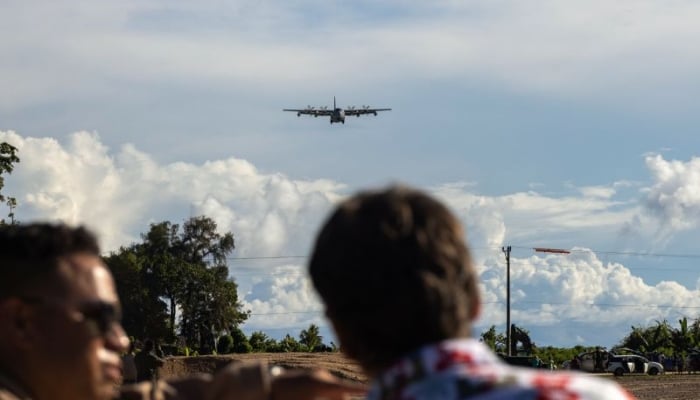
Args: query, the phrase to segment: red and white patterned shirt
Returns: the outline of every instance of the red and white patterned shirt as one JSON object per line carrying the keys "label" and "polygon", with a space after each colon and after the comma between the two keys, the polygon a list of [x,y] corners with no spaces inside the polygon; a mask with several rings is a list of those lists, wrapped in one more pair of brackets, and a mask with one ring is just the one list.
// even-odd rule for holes
{"label": "red and white patterned shirt", "polygon": [[474,339],[454,339],[425,347],[413,354],[404,358],[380,375],[373,383],[367,398],[369,400],[459,400],[463,399],[480,400],[514,399],[521,400],[633,400],[633,396],[611,380],[591,376],[577,372],[553,372],[508,365],[498,358],[488,347]]}

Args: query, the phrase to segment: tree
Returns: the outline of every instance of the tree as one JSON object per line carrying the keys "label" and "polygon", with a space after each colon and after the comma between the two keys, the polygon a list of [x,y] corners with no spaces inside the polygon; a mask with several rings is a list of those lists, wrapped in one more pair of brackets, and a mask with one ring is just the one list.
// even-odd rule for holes
{"label": "tree", "polygon": [[644,328],[640,327],[631,326],[631,331],[618,345],[618,347],[624,347],[632,349],[643,353],[647,351],[649,344],[645,337],[646,332]]}
{"label": "tree", "polygon": [[297,352],[302,350],[302,345],[294,338],[291,335],[287,334],[284,338],[279,341],[277,349],[274,350],[277,352]]}
{"label": "tree", "polygon": [[221,235],[216,230],[216,223],[208,217],[192,217],[184,223],[182,233],[178,234],[173,250],[178,260],[184,263],[184,267],[180,270],[183,283],[179,292],[182,306],[180,324],[182,332],[190,342],[199,341],[200,349],[204,348],[213,341],[212,332],[220,332],[239,325],[248,318],[249,312],[243,310],[237,294],[237,283],[228,277],[228,269],[225,258],[234,250],[234,240],[232,232]]}
{"label": "tree", "polygon": [[[121,250],[108,259],[108,266],[120,272],[114,274],[118,285],[125,294],[124,300],[125,318],[128,310],[139,313],[144,311],[141,304],[126,304],[132,302],[144,302],[148,305],[161,304],[161,309],[149,309],[155,314],[144,314],[167,328],[166,339],[173,340],[178,332],[185,337],[188,346],[198,348],[200,354],[207,354],[215,350],[215,338],[226,332],[233,334],[232,330],[248,318],[249,312],[243,310],[237,294],[237,284],[229,276],[225,258],[234,250],[233,233],[220,234],[214,221],[205,216],[187,219],[182,227],[167,221],[151,224],[149,231],[142,235],[143,242]],[[154,337],[155,333],[149,329],[145,332],[139,331],[136,325],[132,334],[139,337]],[[175,321],[179,315],[179,324]]]}
{"label": "tree", "polygon": [[142,339],[149,338],[160,341],[170,341],[174,338],[167,323],[167,310],[166,303],[162,300],[160,292],[153,288],[143,267],[143,261],[138,252],[137,245],[126,248],[123,247],[105,258],[105,262],[113,275],[116,283],[118,295],[121,300],[123,312],[122,325],[129,335]]}
{"label": "tree", "polygon": [[299,343],[305,347],[307,351],[312,352],[317,348],[323,345],[322,340],[322,336],[320,336],[320,331],[318,326],[312,323],[307,330],[301,330]]}
{"label": "tree", "polygon": [[[4,179],[2,175],[6,173],[10,175],[14,168],[14,164],[20,162],[20,159],[16,156],[17,148],[3,141],[0,145],[0,191],[1,191],[4,186]],[[11,224],[16,223],[14,216],[14,210],[17,204],[14,197],[5,196],[0,192],[0,201],[6,204],[10,210],[8,217]],[[5,219],[0,219],[0,225],[5,224]]]}
{"label": "tree", "polygon": [[216,349],[218,354],[227,354],[231,353],[231,348],[232,350],[234,340],[232,336],[230,335],[224,335],[218,338]]}
{"label": "tree", "polygon": [[485,332],[480,335],[480,341],[490,348],[493,352],[504,352],[505,348],[505,335],[503,334],[497,333],[495,325],[491,325],[491,327]]}
{"label": "tree", "polygon": [[252,351],[252,347],[248,339],[241,329],[237,327],[230,328],[230,330],[233,341],[232,351],[235,353],[249,353]]}
{"label": "tree", "polygon": [[[689,328],[688,319],[685,317],[679,321],[679,328],[672,331],[671,336],[672,336],[671,340],[673,344],[674,354],[686,355],[687,351],[696,346],[698,337],[693,335],[692,328]],[[697,325],[698,320],[697,319],[693,325]]]}
{"label": "tree", "polygon": [[253,352],[267,352],[273,350],[277,346],[277,342],[262,331],[256,331],[252,333],[249,339],[250,346]]}

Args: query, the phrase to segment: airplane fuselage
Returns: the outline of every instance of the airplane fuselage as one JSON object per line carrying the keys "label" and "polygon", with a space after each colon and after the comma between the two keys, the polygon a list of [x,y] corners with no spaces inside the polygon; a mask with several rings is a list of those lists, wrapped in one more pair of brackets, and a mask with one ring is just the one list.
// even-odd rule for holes
{"label": "airplane fuselage", "polygon": [[332,113],[330,117],[330,123],[343,123],[344,125],[345,119],[345,113],[343,109],[339,108],[335,108]]}

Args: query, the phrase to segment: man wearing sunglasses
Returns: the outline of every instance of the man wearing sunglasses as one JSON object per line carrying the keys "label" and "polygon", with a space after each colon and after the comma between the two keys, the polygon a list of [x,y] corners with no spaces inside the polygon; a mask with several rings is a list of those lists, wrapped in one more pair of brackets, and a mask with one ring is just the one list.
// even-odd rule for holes
{"label": "man wearing sunglasses", "polygon": [[323,371],[310,372],[272,373],[264,364],[227,367],[215,376],[201,375],[177,381],[150,383],[127,386],[118,391],[122,377],[120,355],[129,347],[129,341],[120,323],[121,309],[113,278],[101,258],[95,237],[84,228],[72,228],[64,225],[34,224],[15,226],[0,226],[0,400],[107,400],[115,398],[184,400],[189,399],[286,399],[311,399],[317,397],[340,399],[364,389],[350,384],[345,384]]}

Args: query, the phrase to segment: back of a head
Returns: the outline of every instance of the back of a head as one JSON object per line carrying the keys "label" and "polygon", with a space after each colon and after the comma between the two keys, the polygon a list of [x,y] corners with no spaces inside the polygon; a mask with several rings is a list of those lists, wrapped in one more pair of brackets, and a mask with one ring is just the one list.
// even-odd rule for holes
{"label": "back of a head", "polygon": [[325,304],[327,315],[333,323],[344,352],[359,361],[367,371],[374,372],[389,366],[399,357],[424,345],[446,339],[469,336],[471,321],[478,311],[479,301],[477,281],[459,222],[445,206],[425,193],[405,187],[391,187],[385,190],[362,192],[341,203],[323,227],[318,236],[309,266],[311,278]]}
{"label": "back of a head", "polygon": [[99,255],[99,248],[95,236],[83,227],[75,228],[62,224],[34,223],[36,224],[4,225],[0,226],[0,298],[22,294],[29,288],[41,285],[52,276],[58,264],[59,259],[72,254],[85,252],[90,254]]}

